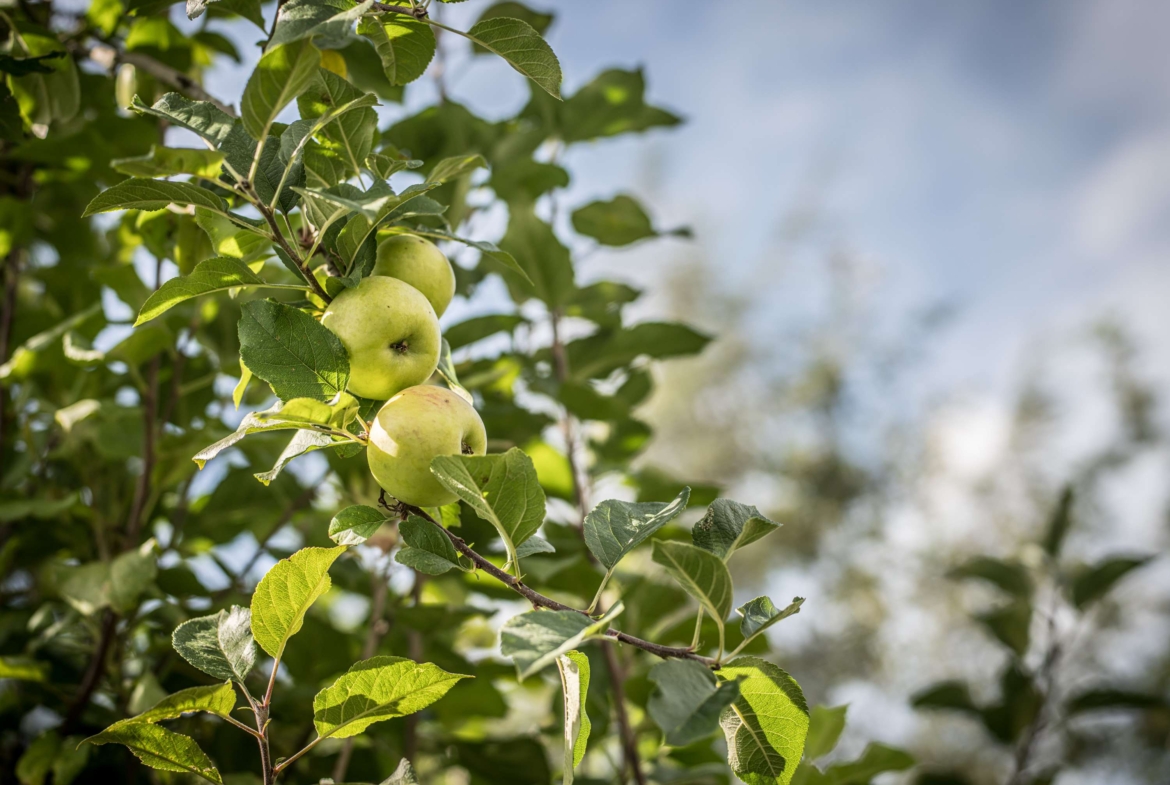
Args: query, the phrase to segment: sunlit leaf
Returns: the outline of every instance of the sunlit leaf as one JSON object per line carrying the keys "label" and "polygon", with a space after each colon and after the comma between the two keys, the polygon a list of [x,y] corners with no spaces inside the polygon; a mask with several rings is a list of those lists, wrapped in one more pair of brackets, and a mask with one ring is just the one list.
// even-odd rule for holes
{"label": "sunlit leaf", "polygon": [[251,631],[251,613],[249,609],[233,605],[229,610],[222,610],[215,614],[186,621],[175,629],[172,636],[172,642],[176,651],[193,666],[217,679],[242,683],[255,664],[255,646]]}
{"label": "sunlit leaf", "polygon": [[332,585],[327,571],[333,563],[347,548],[340,546],[333,548],[304,548],[273,566],[256,587],[251,602],[251,621],[253,637],[263,650],[275,658],[280,658],[288,640],[300,630],[307,610]]}

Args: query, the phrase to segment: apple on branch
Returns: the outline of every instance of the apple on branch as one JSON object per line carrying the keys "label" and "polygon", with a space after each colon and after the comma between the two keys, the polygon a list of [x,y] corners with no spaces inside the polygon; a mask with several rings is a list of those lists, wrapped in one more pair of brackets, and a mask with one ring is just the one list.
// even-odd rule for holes
{"label": "apple on branch", "polygon": [[378,484],[391,495],[403,502],[421,507],[441,506],[456,501],[457,497],[440,484],[430,470],[431,460],[442,455],[484,455],[486,451],[486,431],[480,416],[468,402],[452,391],[438,386],[420,385],[403,390],[385,403],[371,424],[367,452],[370,469]]}
{"label": "apple on branch", "polygon": [[426,382],[438,366],[441,341],[438,319],[430,303],[416,288],[398,279],[384,276],[371,276],[362,280],[358,286],[342,291],[329,305],[320,322],[338,337],[348,352],[350,363],[350,379],[347,390],[354,395],[376,400],[383,400],[406,388]]}
{"label": "apple on branch", "polygon": [[455,291],[455,276],[450,262],[437,246],[425,238],[408,234],[392,235],[379,243],[373,275],[389,276],[403,281],[415,287],[428,299],[438,316],[442,316],[453,298]]}

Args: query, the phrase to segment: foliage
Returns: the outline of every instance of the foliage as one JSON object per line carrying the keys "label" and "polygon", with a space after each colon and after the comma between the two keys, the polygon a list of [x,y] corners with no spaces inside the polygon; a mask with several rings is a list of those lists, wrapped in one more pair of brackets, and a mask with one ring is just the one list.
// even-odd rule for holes
{"label": "foliage", "polygon": [[[800,599],[781,612],[764,596],[741,607],[742,629],[732,626],[732,554],[778,528],[750,506],[716,500],[692,536],[679,523],[691,494],[680,481],[631,469],[652,434],[635,412],[654,388],[649,362],[700,353],[711,338],[682,323],[629,323],[622,310],[641,293],[616,280],[579,285],[572,255],[550,216],[570,174],[557,163],[566,145],[678,124],[678,117],[645,101],[642,73],[608,70],[562,101],[560,64],[542,36],[552,17],[509,2],[490,7],[465,32],[440,22],[431,4],[388,5],[348,0],[288,0],[266,28],[258,0],[188,1],[189,36],[171,23],[169,3],[99,0],[81,15],[34,3],[0,13],[7,35],[0,100],[4,282],[0,416],[4,678],[16,680],[4,695],[3,765],[25,782],[152,780],[147,768],[216,782],[345,779],[409,783],[462,767],[474,782],[549,782],[551,747],[565,783],[581,772],[645,782],[648,755],[659,774],[720,754],[751,785],[792,780],[811,718],[797,681],[757,654],[767,650],[763,629],[800,609]],[[458,502],[426,510],[386,496],[373,482],[363,452],[381,404],[346,391],[356,359],[320,320],[334,298],[372,275],[379,239],[404,232],[440,241],[454,255],[457,293],[470,298],[490,275],[505,282],[512,307],[450,325],[434,379],[476,405],[494,453],[436,456],[430,471]],[[531,102],[515,117],[490,123],[448,99],[380,129],[375,105],[398,100],[452,34],[503,60],[531,83]],[[202,72],[218,58],[239,56],[215,26],[236,16],[264,30],[260,59],[233,107],[200,88]],[[630,195],[578,207],[570,220],[578,234],[615,247],[666,235]],[[504,620],[499,643],[516,670],[476,651],[495,646],[486,619],[509,597],[535,608]],[[552,719],[528,735],[491,729],[506,714],[537,706]],[[502,239],[484,239],[470,220],[501,201],[510,216]],[[622,479],[637,499],[588,503],[594,479]],[[170,147],[169,129],[192,131],[207,149]],[[344,620],[356,602],[366,624]],[[700,608],[693,641],[686,622]]]}

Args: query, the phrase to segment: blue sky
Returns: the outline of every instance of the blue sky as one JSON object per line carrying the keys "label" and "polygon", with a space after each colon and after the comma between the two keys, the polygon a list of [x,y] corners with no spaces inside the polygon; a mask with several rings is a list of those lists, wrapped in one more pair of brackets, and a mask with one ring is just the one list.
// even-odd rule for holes
{"label": "blue sky", "polygon": [[[661,225],[694,224],[700,246],[730,290],[758,292],[754,326],[765,335],[783,321],[780,310],[798,320],[810,302],[798,279],[782,275],[776,253],[780,223],[796,206],[814,202],[819,220],[802,253],[846,249],[864,261],[879,316],[895,322],[914,310],[945,301],[959,306],[958,319],[937,340],[926,376],[940,389],[966,384],[1001,387],[1014,376],[1041,336],[1074,331],[1105,315],[1118,315],[1152,340],[1169,326],[1161,302],[1170,287],[1164,256],[1170,241],[1170,71],[1162,34],[1170,20],[1170,6],[1147,0],[944,3],[921,0],[846,3],[660,0],[544,0],[531,5],[557,14],[548,38],[562,61],[568,93],[606,66],[645,67],[651,99],[688,118],[683,128],[574,148],[567,160],[575,178],[562,200],[569,207],[625,190],[644,196]],[[505,64],[481,57],[467,64],[461,41],[449,40],[449,92],[488,116],[508,116],[527,101],[527,87]],[[591,256],[582,273],[586,278],[615,270],[650,285],[680,255],[696,251],[671,242]],[[242,69],[224,68],[211,73],[208,85],[229,101],[238,90]],[[440,8],[449,23],[468,26],[489,2],[470,2]],[[414,107],[433,100],[433,87],[424,79],[407,100]],[[1145,347],[1158,366],[1170,366],[1170,356],[1150,339]],[[259,36],[246,23],[232,33],[242,44]],[[401,107],[386,107],[386,117],[402,115]]]}

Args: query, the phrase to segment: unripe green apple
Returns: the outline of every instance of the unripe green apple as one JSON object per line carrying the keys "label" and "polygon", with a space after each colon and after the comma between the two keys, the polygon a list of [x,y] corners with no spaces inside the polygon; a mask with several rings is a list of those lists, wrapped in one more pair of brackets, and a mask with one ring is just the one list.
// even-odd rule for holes
{"label": "unripe green apple", "polygon": [[420,507],[441,506],[456,501],[457,497],[446,489],[429,470],[434,457],[445,455],[483,455],[486,451],[486,433],[482,420],[472,405],[451,390],[431,385],[419,385],[403,390],[385,403],[371,424],[367,452],[371,473],[380,486],[400,501]]}
{"label": "unripe green apple", "polygon": [[376,400],[387,399],[403,389],[425,382],[437,368],[441,338],[437,317],[429,302],[417,289],[398,279],[381,276],[371,276],[362,280],[357,287],[346,289],[336,296],[325,311],[321,322],[339,338],[349,354],[350,372],[348,391],[355,395]]}
{"label": "unripe green apple", "polygon": [[374,275],[395,277],[413,286],[423,293],[439,317],[445,312],[455,293],[455,276],[449,260],[433,243],[422,237],[406,234],[398,234],[381,241],[378,247],[376,263],[373,271]]}

